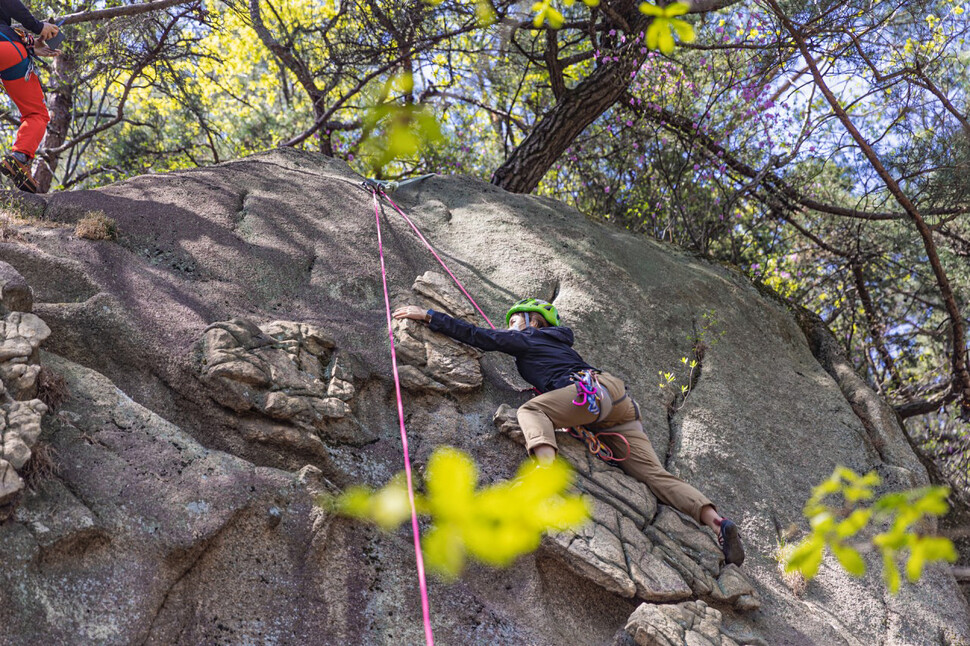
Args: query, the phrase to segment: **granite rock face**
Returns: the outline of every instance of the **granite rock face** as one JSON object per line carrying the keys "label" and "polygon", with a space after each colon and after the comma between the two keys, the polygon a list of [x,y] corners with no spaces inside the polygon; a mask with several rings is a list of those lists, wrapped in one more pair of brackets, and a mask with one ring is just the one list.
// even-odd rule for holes
{"label": "granite rock face", "polygon": [[237,318],[211,325],[206,329],[201,342],[201,378],[209,387],[213,399],[237,413],[252,413],[287,425],[257,424],[243,431],[249,439],[292,446],[296,451],[311,447],[322,452],[319,434],[348,442],[366,442],[368,438],[352,414],[351,404],[356,394],[352,372],[345,367],[349,360],[336,351],[334,340],[321,329],[312,325],[288,321],[275,321],[259,326],[246,319]]}
{"label": "granite rock face", "polygon": [[[347,166],[334,159],[283,149],[209,168],[136,178],[96,190],[27,197],[46,218],[68,226],[95,209],[118,222],[117,242],[78,240],[70,228],[20,225],[19,242],[0,242],[0,357],[4,434],[0,487],[18,487],[17,464],[42,441],[54,455],[52,471],[16,493],[0,534],[0,644],[411,644],[424,642],[412,544],[406,528],[392,535],[324,513],[314,496],[356,484],[382,485],[403,468],[371,194]],[[539,550],[504,570],[473,566],[456,583],[429,579],[433,626],[438,643],[479,645],[701,644],[957,644],[970,642],[970,613],[949,570],[934,566],[894,597],[885,591],[877,562],[861,580],[850,577],[829,557],[798,597],[777,572],[774,522],[804,524],[800,511],[811,490],[839,465],[880,472],[888,489],[923,485],[929,480],[889,409],[856,377],[819,324],[768,298],[737,272],[587,218],[553,199],[507,194],[472,177],[433,177],[401,187],[394,196],[495,323],[513,301],[530,296],[553,301],[576,336],[575,347],[590,364],[624,378],[640,407],[645,431],[668,469],[705,493],[740,527],[748,555],[743,568],[724,567],[712,533],[656,501],[649,490],[563,436],[560,450],[577,467],[576,487],[593,500],[594,522],[579,532],[548,535]],[[513,476],[523,456],[513,411],[530,397],[511,357],[468,349],[414,322],[395,322],[410,452],[417,480],[436,446],[451,444],[473,455],[485,483]],[[487,326],[396,212],[380,210],[391,307],[414,304]],[[703,328],[707,347],[687,403],[672,410],[657,387],[657,372],[677,370]],[[54,414],[33,403],[38,365],[64,375],[70,395]]]}
{"label": "granite rock face", "polygon": [[739,646],[738,642],[722,632],[722,614],[702,601],[694,601],[673,605],[660,606],[645,604],[641,605],[631,616],[625,629],[633,638],[637,646]]}
{"label": "granite rock face", "polygon": [[[399,355],[403,364],[400,370],[403,385],[411,390],[438,393],[467,393],[481,387],[483,380],[480,362],[481,352],[473,348],[429,331],[426,325],[409,319],[394,320],[393,326]],[[429,271],[416,279],[412,287],[413,302],[429,309],[433,309],[473,323],[474,311],[449,278],[440,273]]]}
{"label": "granite rock face", "polygon": [[[615,467],[592,455],[583,444],[560,432],[558,440],[561,454],[577,467],[576,489],[590,497],[593,502],[592,523],[579,532],[560,532],[547,535],[542,546],[567,564],[574,571],[617,595],[657,603],[669,603],[696,597],[718,603],[728,603],[740,611],[755,610],[761,606],[753,585],[735,565],[723,567],[723,556],[712,533],[668,506],[660,505],[647,486],[631,478]],[[497,410],[493,420],[502,433],[525,445],[513,410],[504,404]]]}
{"label": "granite rock face", "polygon": [[44,321],[30,312],[32,292],[18,272],[7,263],[0,262],[0,291],[4,295],[0,304],[0,426],[0,522],[12,515],[25,487],[20,473],[32,456],[32,451],[41,433],[41,421],[48,407],[36,397],[38,377],[41,369],[37,358],[40,345],[47,339],[51,331]]}

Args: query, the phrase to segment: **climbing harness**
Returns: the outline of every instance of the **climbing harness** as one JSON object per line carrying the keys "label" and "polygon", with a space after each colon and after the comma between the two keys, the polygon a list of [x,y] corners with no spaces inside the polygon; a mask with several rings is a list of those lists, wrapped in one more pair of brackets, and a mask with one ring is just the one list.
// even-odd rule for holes
{"label": "climbing harness", "polygon": [[379,204],[377,190],[373,190],[373,197],[384,297],[386,308],[387,325],[391,351],[392,369],[394,379],[401,438],[405,463],[406,480],[411,514],[411,519],[422,606],[424,628],[427,646],[434,646],[433,634],[431,629],[429,604],[415,503],[412,475],[404,417],[400,380],[397,364],[386,270],[381,233]]}
{"label": "climbing harness", "polygon": [[[36,63],[46,68],[46,64],[34,53],[35,39],[27,30],[21,27],[12,27],[19,39],[19,43],[0,31],[0,37],[15,45],[22,45],[26,52],[26,56],[21,55],[20,62],[6,69],[0,71],[0,80],[15,80],[20,79],[29,80],[31,74],[35,73]],[[62,30],[58,34],[44,43],[48,48],[55,49],[63,42],[65,35]],[[67,18],[61,18],[55,24],[59,29]]]}
{"label": "climbing harness", "polygon": [[[23,79],[28,80],[34,68],[33,61],[34,56],[33,54],[34,40],[32,36],[24,30],[19,28],[14,28],[14,30],[20,38],[19,42],[12,39],[0,30],[0,37],[16,46],[20,45],[24,47],[26,55],[20,54],[21,58],[20,62],[10,67],[0,71],[0,79],[10,81],[10,80]],[[19,54],[19,48],[17,48]]]}

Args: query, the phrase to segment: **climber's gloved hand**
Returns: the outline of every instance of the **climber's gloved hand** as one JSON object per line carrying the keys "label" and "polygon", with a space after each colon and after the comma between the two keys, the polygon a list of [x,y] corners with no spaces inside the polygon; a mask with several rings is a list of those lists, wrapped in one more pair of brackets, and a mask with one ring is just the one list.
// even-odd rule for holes
{"label": "climber's gloved hand", "polygon": [[396,309],[393,313],[393,317],[396,319],[411,319],[426,322],[430,322],[431,318],[426,309],[418,306],[410,305]]}
{"label": "climber's gloved hand", "polygon": [[42,29],[39,35],[41,40],[49,40],[55,37],[59,32],[59,27],[53,23],[45,22],[42,25]]}

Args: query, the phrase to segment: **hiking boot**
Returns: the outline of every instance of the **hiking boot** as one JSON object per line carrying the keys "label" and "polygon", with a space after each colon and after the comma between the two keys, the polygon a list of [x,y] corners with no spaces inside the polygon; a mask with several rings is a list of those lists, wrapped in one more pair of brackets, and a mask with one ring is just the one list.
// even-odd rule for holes
{"label": "hiking boot", "polygon": [[12,179],[16,187],[20,190],[31,193],[36,193],[38,189],[38,185],[31,175],[30,166],[31,159],[24,153],[15,151],[4,156],[0,162],[0,172]]}
{"label": "hiking boot", "polygon": [[718,536],[718,542],[723,552],[726,563],[741,566],[745,557],[744,550],[739,535],[739,531],[737,525],[728,519],[722,519]]}

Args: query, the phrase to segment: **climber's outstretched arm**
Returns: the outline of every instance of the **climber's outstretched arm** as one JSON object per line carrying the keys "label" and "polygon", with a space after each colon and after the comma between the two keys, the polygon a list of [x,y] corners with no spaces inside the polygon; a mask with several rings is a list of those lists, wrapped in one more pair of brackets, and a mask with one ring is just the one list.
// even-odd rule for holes
{"label": "climber's outstretched arm", "polygon": [[454,339],[485,351],[499,351],[516,356],[528,350],[529,344],[527,333],[516,330],[497,330],[482,328],[433,310],[426,310],[417,306],[410,305],[397,309],[392,315],[398,319],[409,318],[427,323],[432,331],[442,333]]}

